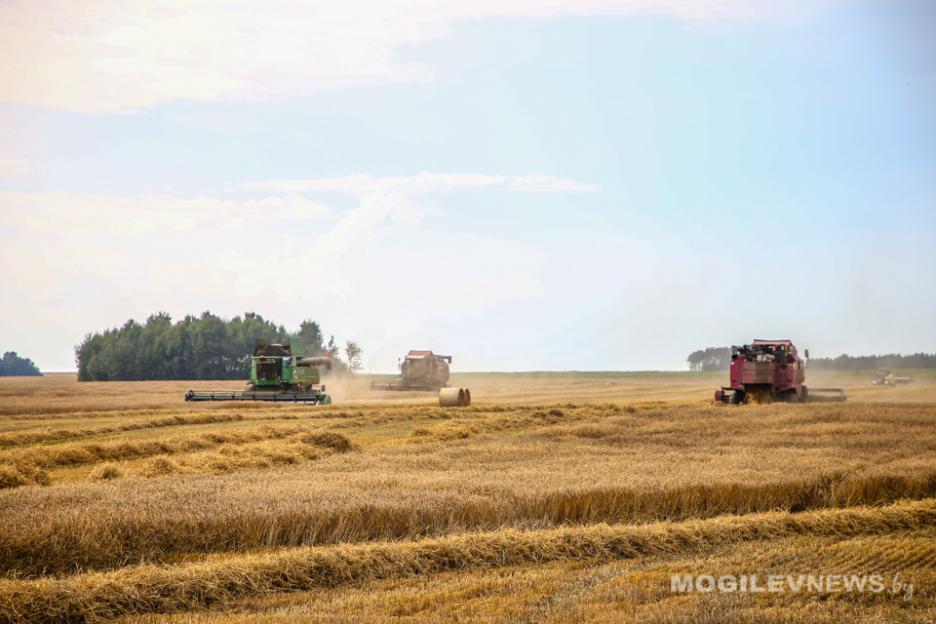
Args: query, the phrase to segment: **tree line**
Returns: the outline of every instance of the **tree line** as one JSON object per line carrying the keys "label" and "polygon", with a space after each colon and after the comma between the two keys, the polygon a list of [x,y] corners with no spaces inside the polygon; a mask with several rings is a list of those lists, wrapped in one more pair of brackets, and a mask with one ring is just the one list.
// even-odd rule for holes
{"label": "tree line", "polygon": [[39,369],[31,359],[19,356],[16,352],[10,351],[4,353],[2,359],[0,359],[0,376],[39,376],[42,374]]}
{"label": "tree line", "polygon": [[690,370],[696,372],[726,370],[729,368],[731,357],[731,349],[728,347],[710,347],[703,350],[697,350],[691,353],[687,358]]}
{"label": "tree line", "polygon": [[[810,368],[822,370],[838,370],[842,371],[857,370],[900,369],[923,369],[936,368],[936,354],[917,353],[909,355],[892,354],[880,355],[858,356],[841,355],[834,358],[810,358],[809,363]],[[705,349],[692,352],[687,358],[687,362],[691,371],[697,372],[726,370],[730,367],[731,355],[731,347],[710,347]]]}
{"label": "tree line", "polygon": [[817,369],[830,370],[844,370],[909,369],[929,369],[936,368],[936,354],[917,353],[908,355],[894,354],[859,356],[840,355],[834,358],[810,358],[810,367]]}
{"label": "tree line", "polygon": [[353,341],[348,341],[343,348],[345,359],[333,335],[327,339],[319,324],[311,320],[303,321],[297,331],[291,332],[253,312],[226,320],[206,311],[200,316],[188,315],[175,323],[168,313],[160,312],[149,316],[143,324],[131,319],[121,327],[88,334],[75,350],[79,381],[178,380],[212,380],[245,379],[249,376],[250,360],[257,337],[301,346],[301,352],[293,351],[295,355],[320,356],[327,352],[334,361],[333,370],[340,373],[361,368],[361,348]]}

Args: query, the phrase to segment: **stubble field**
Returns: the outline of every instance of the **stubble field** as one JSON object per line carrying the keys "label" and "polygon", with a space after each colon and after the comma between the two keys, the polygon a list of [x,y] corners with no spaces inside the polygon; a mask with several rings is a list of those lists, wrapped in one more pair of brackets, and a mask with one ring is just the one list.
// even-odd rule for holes
{"label": "stubble field", "polygon": [[[326,407],[256,404],[186,404],[181,397],[187,388],[239,388],[240,383],[157,382],[80,384],[67,375],[0,380],[0,622],[74,622],[119,619],[126,622],[456,621],[509,622],[933,621],[936,602],[936,377],[917,374],[914,384],[893,388],[871,387],[867,375],[814,375],[814,386],[845,386],[850,400],[843,404],[716,406],[709,401],[723,374],[464,374],[452,383],[472,387],[474,406],[443,410],[426,394],[369,392],[366,378],[328,385],[337,403]],[[883,575],[889,591],[675,593],[670,590],[672,575]],[[897,574],[901,591],[889,590]]]}

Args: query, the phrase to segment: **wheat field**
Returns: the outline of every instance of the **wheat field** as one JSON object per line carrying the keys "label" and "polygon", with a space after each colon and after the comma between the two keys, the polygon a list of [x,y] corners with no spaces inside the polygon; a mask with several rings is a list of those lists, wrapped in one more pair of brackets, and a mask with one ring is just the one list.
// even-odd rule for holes
{"label": "wheat field", "polygon": [[[894,388],[871,386],[866,374],[816,374],[813,385],[845,387],[848,403],[712,406],[710,398],[723,375],[676,373],[495,373],[457,376],[452,383],[472,388],[472,407],[441,409],[430,394],[369,392],[367,377],[327,382],[335,405],[187,404],[181,398],[187,388],[237,388],[238,382],[176,382],[77,383],[70,374],[0,381],[0,622],[229,622],[448,621],[513,622],[934,621],[936,592],[936,377],[916,372],[914,384]],[[879,574],[913,592],[677,593],[669,585],[674,574]]]}

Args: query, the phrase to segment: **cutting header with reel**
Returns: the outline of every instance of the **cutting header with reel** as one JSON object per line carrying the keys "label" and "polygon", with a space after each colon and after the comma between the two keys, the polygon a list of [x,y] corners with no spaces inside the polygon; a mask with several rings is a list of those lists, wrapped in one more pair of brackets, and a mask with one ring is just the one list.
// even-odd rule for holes
{"label": "cutting header with reel", "polygon": [[766,340],[754,339],[750,345],[732,346],[731,362],[729,372],[730,383],[715,392],[715,402],[742,404],[750,402],[799,402],[846,401],[844,391],[840,388],[808,388],[805,384],[805,371],[809,353],[805,351],[806,361],[800,358],[796,348],[790,340]]}
{"label": "cutting header with reel", "polygon": [[320,366],[330,371],[332,364],[330,357],[305,357],[293,355],[291,346],[287,344],[274,343],[264,339],[257,339],[250,366],[250,377],[246,391],[203,391],[189,390],[185,396],[185,401],[261,401],[315,404],[331,404],[331,397],[325,391],[325,386],[320,384]]}

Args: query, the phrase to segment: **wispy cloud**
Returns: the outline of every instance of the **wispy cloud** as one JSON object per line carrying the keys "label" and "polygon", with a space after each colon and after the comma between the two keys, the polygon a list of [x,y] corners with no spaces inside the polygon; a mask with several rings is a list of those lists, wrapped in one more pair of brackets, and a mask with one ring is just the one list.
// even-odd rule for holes
{"label": "wispy cloud", "polygon": [[33,161],[21,155],[3,149],[0,153],[0,178],[17,176],[33,172],[37,169],[37,164]]}
{"label": "wispy cloud", "polygon": [[9,228],[50,233],[55,231],[79,233],[88,230],[130,233],[189,230],[200,227],[210,227],[232,229],[255,223],[259,218],[265,222],[298,221],[323,218],[329,214],[329,208],[325,204],[294,194],[268,196],[261,198],[236,201],[211,197],[182,198],[173,196],[96,194],[60,192],[16,192],[0,191],[0,225]]}
{"label": "wispy cloud", "polygon": [[[492,234],[464,234],[424,223],[430,214],[446,211],[446,195],[467,191],[556,193],[593,191],[595,186],[549,175],[505,176],[453,172],[379,178],[368,174],[283,182],[255,182],[235,185],[234,199],[212,196],[197,197],[0,191],[0,264],[19,267],[8,275],[0,295],[0,330],[6,325],[27,333],[51,335],[64,346],[75,343],[85,332],[160,309],[182,314],[209,308],[225,315],[256,308],[278,320],[292,322],[313,314],[339,333],[353,329],[356,337],[370,341],[369,356],[378,367],[394,361],[402,340],[425,340],[423,321],[427,309],[445,309],[447,319],[469,318],[506,303],[539,298],[545,294],[542,250],[523,242],[504,239]],[[353,199],[350,208],[329,208],[317,194],[337,193]],[[399,297],[401,285],[414,278],[421,286]],[[394,326],[393,340],[380,333],[385,326]]]}
{"label": "wispy cloud", "polygon": [[7,178],[36,172],[39,168],[38,164],[24,153],[23,147],[29,128],[20,123],[16,123],[0,112],[0,178]]}
{"label": "wispy cloud", "polygon": [[386,222],[415,224],[434,209],[434,204],[427,202],[423,197],[461,191],[486,189],[513,192],[553,193],[586,193],[596,191],[598,187],[592,184],[541,174],[514,176],[453,172],[423,172],[409,176],[392,176],[376,177],[366,173],[338,177],[246,182],[234,186],[243,189],[273,192],[310,194],[332,192],[357,198],[358,205],[342,214],[334,228],[306,253],[309,261],[334,262],[338,252],[354,248],[362,239],[374,236],[381,225]]}
{"label": "wispy cloud", "polygon": [[14,0],[0,5],[0,101],[86,112],[128,112],[171,100],[249,100],[288,97],[342,88],[426,79],[431,71],[425,66],[399,59],[399,50],[448,35],[456,22],[502,17],[547,18],[553,16],[657,13],[692,21],[753,16],[780,10],[768,0],[476,0],[472,2],[441,2],[434,0],[320,0],[310,3],[281,0],[259,4],[245,0],[146,0],[131,3],[120,0],[99,0],[88,2]]}
{"label": "wispy cloud", "polygon": [[374,177],[367,173],[338,177],[246,182],[236,185],[240,188],[295,193],[336,192],[356,196],[390,192],[410,196],[424,195],[464,190],[490,188],[522,192],[592,192],[597,190],[597,185],[540,174],[513,176],[469,173],[422,172],[411,176],[394,176]]}

